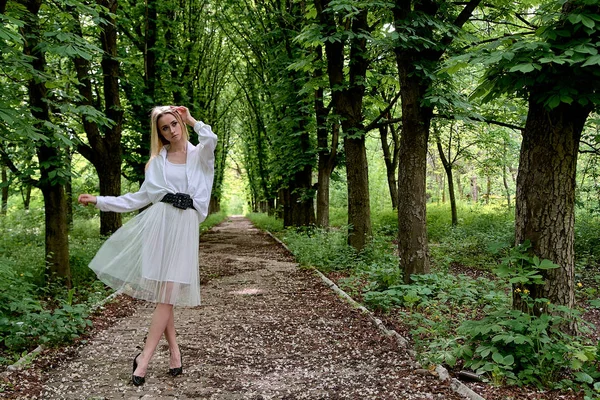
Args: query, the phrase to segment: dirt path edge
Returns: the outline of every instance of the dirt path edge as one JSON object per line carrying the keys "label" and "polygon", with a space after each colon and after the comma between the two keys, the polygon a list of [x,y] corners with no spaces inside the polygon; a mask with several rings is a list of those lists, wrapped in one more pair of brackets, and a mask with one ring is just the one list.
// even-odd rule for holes
{"label": "dirt path edge", "polygon": [[[392,336],[395,338],[399,348],[406,349],[409,354],[414,357],[417,353],[411,349],[407,349],[408,345],[408,340],[402,336],[396,331],[392,329],[387,329],[382,321],[374,316],[372,312],[354,299],[317,269],[314,267],[310,267],[323,281],[326,285],[334,291],[346,302],[365,313],[386,336]],[[437,376],[440,381],[445,381],[450,379],[450,386],[454,392],[461,395],[470,400],[487,400],[455,378],[451,378],[446,368],[439,364],[436,368]],[[292,253],[285,243],[267,230],[262,230],[291,254]]]}

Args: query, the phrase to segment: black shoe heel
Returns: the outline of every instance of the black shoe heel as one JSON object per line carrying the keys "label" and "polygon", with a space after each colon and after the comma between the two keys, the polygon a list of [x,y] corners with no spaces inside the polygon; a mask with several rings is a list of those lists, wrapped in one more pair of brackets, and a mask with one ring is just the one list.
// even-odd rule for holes
{"label": "black shoe heel", "polygon": [[138,364],[137,363],[137,357],[142,354],[140,353],[139,353],[134,357],[133,362],[132,381],[132,383],[136,386],[140,386],[144,384],[145,382],[145,377],[143,377],[137,376],[133,374],[137,368]]}
{"label": "black shoe heel", "polygon": [[176,368],[170,368],[169,370],[169,374],[174,377],[178,376],[179,375],[183,373],[182,359],[180,355],[180,362],[181,366]]}

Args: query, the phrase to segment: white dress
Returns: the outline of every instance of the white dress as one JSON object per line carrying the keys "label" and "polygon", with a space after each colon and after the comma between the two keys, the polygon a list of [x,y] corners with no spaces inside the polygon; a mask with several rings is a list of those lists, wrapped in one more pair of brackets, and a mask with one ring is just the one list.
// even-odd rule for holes
{"label": "white dress", "polygon": [[[194,127],[194,131],[199,134],[199,146],[188,144],[186,164],[172,164],[167,159],[166,149],[150,161],[143,184],[138,192],[116,197],[98,195],[96,207],[103,211],[123,212],[136,210],[153,203],[150,207],[130,220],[108,238],[89,265],[101,281],[117,291],[147,301],[185,306],[196,306],[200,304],[199,266],[198,260],[199,238],[199,224],[207,217],[214,172],[214,149],[216,145],[216,137],[209,126],[199,122]],[[160,201],[166,193],[188,193],[193,199],[194,207],[183,210]]]}

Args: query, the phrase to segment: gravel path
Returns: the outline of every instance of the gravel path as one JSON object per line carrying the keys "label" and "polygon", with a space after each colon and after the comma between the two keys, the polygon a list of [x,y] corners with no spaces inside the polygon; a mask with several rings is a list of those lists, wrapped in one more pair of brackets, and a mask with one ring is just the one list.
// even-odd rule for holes
{"label": "gravel path", "polygon": [[144,387],[135,387],[130,383],[131,360],[143,342],[153,309],[150,304],[140,303],[133,315],[121,319],[114,325],[98,334],[59,365],[47,372],[41,398],[46,399],[353,399],[462,399],[446,385],[428,374],[420,374],[413,359],[391,339],[381,334],[370,319],[338,298],[313,272],[299,269],[287,252],[271,238],[253,227],[246,218],[233,217],[202,235],[200,253],[202,277],[202,306],[194,308],[176,308],[176,324],[185,374],[174,379],[168,375],[168,350],[163,338],[150,365]]}

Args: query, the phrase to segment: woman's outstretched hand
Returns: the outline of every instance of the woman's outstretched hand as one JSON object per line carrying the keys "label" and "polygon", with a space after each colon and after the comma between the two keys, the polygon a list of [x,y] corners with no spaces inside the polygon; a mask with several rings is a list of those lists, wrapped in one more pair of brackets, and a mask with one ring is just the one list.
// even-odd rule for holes
{"label": "woman's outstretched hand", "polygon": [[175,110],[181,117],[183,121],[187,124],[191,126],[194,126],[197,121],[191,116],[187,107],[183,106],[171,106],[171,108]]}
{"label": "woman's outstretched hand", "polygon": [[88,194],[80,194],[78,198],[78,202],[83,205],[86,206],[89,204],[96,204],[97,202],[96,196],[95,196]]}

